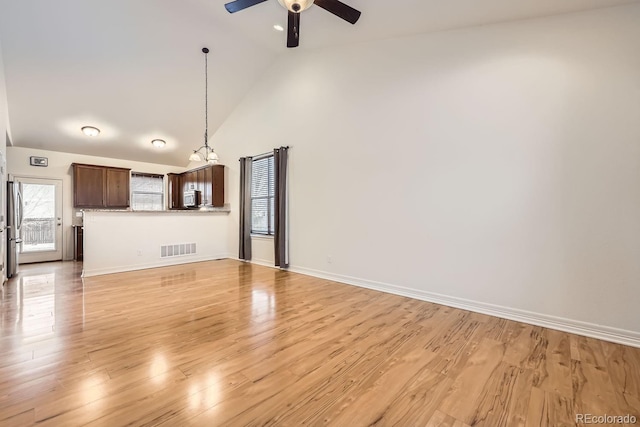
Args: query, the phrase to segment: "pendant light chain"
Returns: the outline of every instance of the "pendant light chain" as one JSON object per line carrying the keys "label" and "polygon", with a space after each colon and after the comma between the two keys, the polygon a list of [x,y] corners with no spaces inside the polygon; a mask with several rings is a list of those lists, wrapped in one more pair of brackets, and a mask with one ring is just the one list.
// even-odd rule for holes
{"label": "pendant light chain", "polygon": [[208,141],[208,57],[209,49],[205,47],[201,50],[205,55],[205,121],[204,144],[189,156],[189,161],[205,161],[210,164],[218,164],[219,159],[213,148],[209,146]]}
{"label": "pendant light chain", "polygon": [[208,137],[208,48],[205,54],[205,145],[207,145]]}

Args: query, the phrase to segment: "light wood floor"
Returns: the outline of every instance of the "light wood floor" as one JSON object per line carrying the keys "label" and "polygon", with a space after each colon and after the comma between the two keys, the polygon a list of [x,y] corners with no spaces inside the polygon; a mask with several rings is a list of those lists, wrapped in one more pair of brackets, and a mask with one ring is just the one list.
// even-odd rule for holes
{"label": "light wood floor", "polygon": [[311,425],[354,426],[575,426],[575,413],[635,415],[640,418],[640,350],[551,330],[249,264],[226,260],[82,279],[78,277],[80,264],[58,263],[23,267],[19,279],[10,281],[2,290],[0,328],[0,426],[150,425],[180,426]]}

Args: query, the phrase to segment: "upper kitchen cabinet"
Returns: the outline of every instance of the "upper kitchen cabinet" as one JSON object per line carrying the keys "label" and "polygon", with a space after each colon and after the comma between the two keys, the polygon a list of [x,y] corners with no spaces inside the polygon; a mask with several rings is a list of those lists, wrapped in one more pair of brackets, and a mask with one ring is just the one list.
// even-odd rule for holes
{"label": "upper kitchen cabinet", "polygon": [[168,182],[168,195],[169,209],[179,209],[183,207],[182,202],[182,193],[183,195],[181,180],[182,182],[182,174],[169,173],[167,174]]}
{"label": "upper kitchen cabinet", "polygon": [[[172,174],[169,181],[170,189],[171,208],[178,208],[183,207],[182,198],[185,191],[196,190],[201,192],[201,196],[202,206],[217,207],[224,207],[224,165],[207,165],[202,167],[185,172],[181,174]],[[177,189],[181,190],[178,194]]]}
{"label": "upper kitchen cabinet", "polygon": [[73,175],[74,207],[81,208],[128,208],[130,195],[130,169],[80,164],[73,164]]}
{"label": "upper kitchen cabinet", "polygon": [[116,208],[127,208],[130,204],[130,169],[110,168],[106,168],[106,188],[105,192],[106,196],[106,202],[105,207]]}
{"label": "upper kitchen cabinet", "polygon": [[205,170],[205,186],[206,184],[205,194],[210,191],[211,197],[206,203],[215,207],[223,207],[225,198],[224,193],[224,165],[214,165],[209,167],[210,168],[209,173]]}
{"label": "upper kitchen cabinet", "polygon": [[104,198],[105,174],[104,168],[100,166],[73,164],[73,174],[74,204],[75,207],[98,208],[104,207],[105,202]]}

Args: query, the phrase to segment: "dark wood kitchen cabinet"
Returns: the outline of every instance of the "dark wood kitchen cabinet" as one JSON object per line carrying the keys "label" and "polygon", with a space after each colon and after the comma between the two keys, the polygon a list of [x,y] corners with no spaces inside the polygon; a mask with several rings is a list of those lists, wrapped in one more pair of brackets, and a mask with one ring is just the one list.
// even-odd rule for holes
{"label": "dark wood kitchen cabinet", "polygon": [[183,192],[182,187],[182,174],[169,173],[167,174],[168,186],[168,197],[169,209],[179,209],[183,208],[182,196]]}
{"label": "dark wood kitchen cabinet", "polygon": [[73,226],[74,232],[74,260],[79,261],[83,261],[83,226],[75,225]]}
{"label": "dark wood kitchen cabinet", "polygon": [[130,197],[130,169],[80,164],[73,164],[73,181],[74,207],[81,208],[128,208]]}
{"label": "dark wood kitchen cabinet", "polygon": [[211,192],[211,199],[207,201],[211,206],[218,207],[224,207],[224,165],[214,165],[210,166],[211,174],[210,179],[205,183],[208,187]]}
{"label": "dark wood kitchen cabinet", "polygon": [[224,165],[207,165],[202,167],[179,174],[169,174],[169,191],[170,209],[178,209],[183,208],[183,195],[185,191],[196,190],[201,192],[202,205],[212,207],[224,207]]}
{"label": "dark wood kitchen cabinet", "polygon": [[104,207],[104,190],[106,178],[103,167],[97,166],[74,164],[73,167],[74,206],[88,208],[99,208]]}
{"label": "dark wood kitchen cabinet", "polygon": [[129,207],[130,201],[130,170],[126,169],[106,168],[106,184],[105,188],[106,198],[106,207],[119,208],[117,207],[125,208]]}

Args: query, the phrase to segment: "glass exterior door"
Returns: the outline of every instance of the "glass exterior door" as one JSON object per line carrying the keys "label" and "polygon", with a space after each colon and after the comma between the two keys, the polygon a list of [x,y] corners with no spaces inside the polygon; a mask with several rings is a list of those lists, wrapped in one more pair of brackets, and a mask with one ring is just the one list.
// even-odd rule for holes
{"label": "glass exterior door", "polygon": [[23,210],[22,223],[20,229],[20,237],[22,241],[19,248],[20,254],[19,263],[27,263],[62,260],[62,228],[61,181],[56,180],[29,178],[16,178],[20,185],[20,191],[22,195]]}

